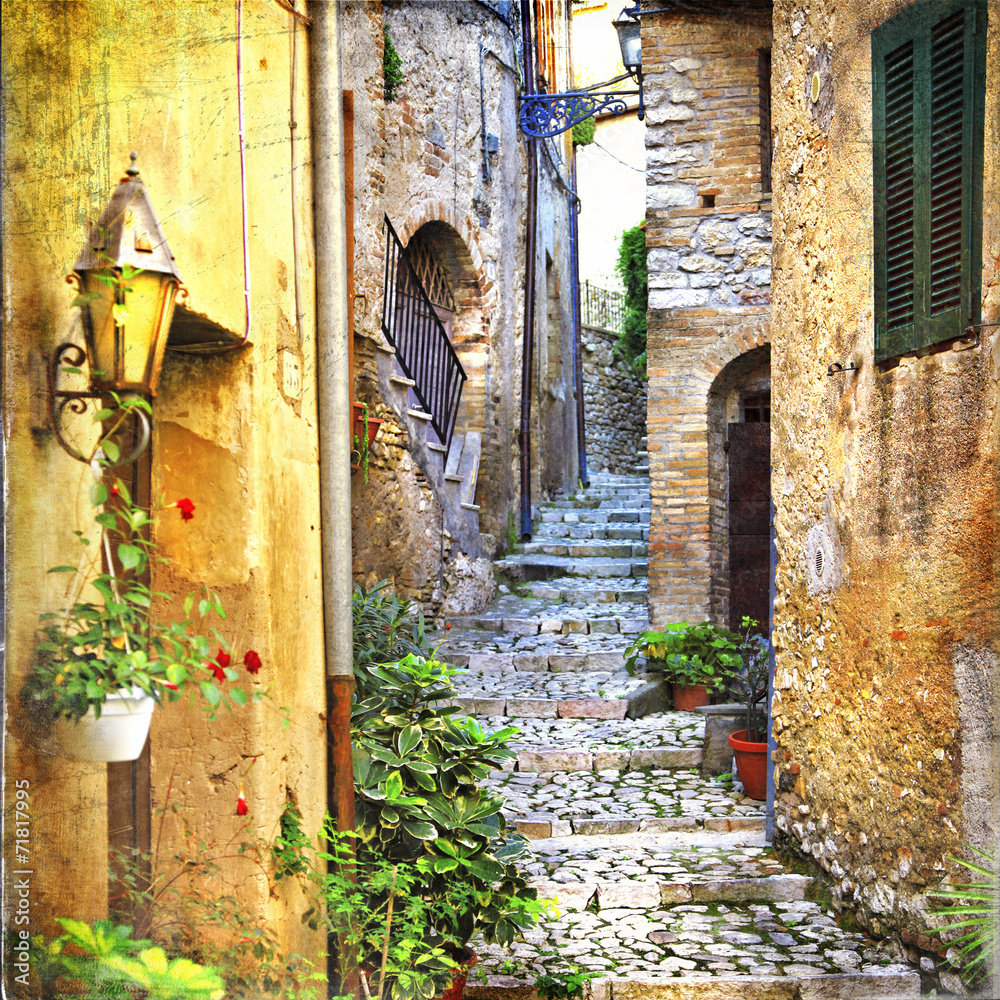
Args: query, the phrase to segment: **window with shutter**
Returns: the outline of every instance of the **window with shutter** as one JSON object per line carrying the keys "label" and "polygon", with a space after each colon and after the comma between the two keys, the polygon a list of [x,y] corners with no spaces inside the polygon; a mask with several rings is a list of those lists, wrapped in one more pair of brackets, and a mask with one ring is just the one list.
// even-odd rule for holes
{"label": "window with shutter", "polygon": [[881,361],[963,335],[968,325],[979,323],[982,243],[982,196],[987,4],[982,0],[933,0],[912,4],[872,33],[875,256],[875,361]]}

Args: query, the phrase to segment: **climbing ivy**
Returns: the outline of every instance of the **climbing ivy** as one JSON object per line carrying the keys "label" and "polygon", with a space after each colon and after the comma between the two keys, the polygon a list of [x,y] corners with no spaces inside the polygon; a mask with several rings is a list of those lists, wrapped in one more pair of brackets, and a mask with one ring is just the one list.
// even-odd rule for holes
{"label": "climbing ivy", "polygon": [[595,134],[595,118],[591,116],[573,125],[571,131],[573,144],[580,146],[584,146],[594,142]]}
{"label": "climbing ivy", "polygon": [[384,36],[383,68],[384,80],[384,97],[386,102],[392,102],[396,100],[398,91],[405,79],[404,75],[401,70],[401,59],[392,42],[388,27],[384,27]]}
{"label": "climbing ivy", "polygon": [[648,281],[645,229],[645,221],[632,228],[624,231],[622,235],[616,268],[625,285],[625,315],[622,331],[614,349],[615,356],[631,371],[645,379],[646,373],[646,356]]}

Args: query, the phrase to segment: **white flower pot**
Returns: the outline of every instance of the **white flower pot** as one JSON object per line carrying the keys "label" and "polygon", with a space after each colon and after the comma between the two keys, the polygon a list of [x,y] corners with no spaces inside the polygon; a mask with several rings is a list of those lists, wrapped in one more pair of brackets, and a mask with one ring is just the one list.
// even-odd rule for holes
{"label": "white flower pot", "polygon": [[90,707],[87,714],[77,721],[60,717],[53,725],[53,735],[63,754],[74,760],[111,762],[135,760],[140,756],[149,732],[155,701],[138,687],[122,690],[108,696],[103,706],[100,718],[95,718],[94,707]]}

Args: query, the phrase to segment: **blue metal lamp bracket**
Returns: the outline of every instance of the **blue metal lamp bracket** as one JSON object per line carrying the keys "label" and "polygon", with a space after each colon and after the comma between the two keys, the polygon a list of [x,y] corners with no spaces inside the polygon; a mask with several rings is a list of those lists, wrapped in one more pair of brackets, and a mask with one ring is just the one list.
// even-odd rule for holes
{"label": "blue metal lamp bracket", "polygon": [[[520,106],[519,121],[522,131],[531,136],[539,138],[553,137],[571,128],[576,124],[602,111],[615,115],[624,114],[637,109],[639,120],[644,118],[642,78],[640,73],[638,80],[639,86],[637,90],[602,92],[589,90],[550,94],[523,94],[519,96]],[[638,109],[628,107],[625,97],[639,96]]]}

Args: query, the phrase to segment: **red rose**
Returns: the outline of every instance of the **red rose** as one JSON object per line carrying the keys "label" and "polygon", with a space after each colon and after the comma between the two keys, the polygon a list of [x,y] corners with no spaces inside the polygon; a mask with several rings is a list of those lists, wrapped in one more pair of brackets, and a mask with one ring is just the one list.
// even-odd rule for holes
{"label": "red rose", "polygon": [[192,519],[195,506],[191,500],[187,498],[183,498],[171,505],[179,509],[180,509],[182,518],[185,521]]}
{"label": "red rose", "polygon": [[244,816],[248,814],[248,808],[243,791],[241,790],[238,796],[236,812],[236,816]]}
{"label": "red rose", "polygon": [[260,656],[255,650],[250,650],[244,655],[243,662],[247,669],[251,674],[255,674],[260,670],[262,663]]}

